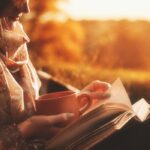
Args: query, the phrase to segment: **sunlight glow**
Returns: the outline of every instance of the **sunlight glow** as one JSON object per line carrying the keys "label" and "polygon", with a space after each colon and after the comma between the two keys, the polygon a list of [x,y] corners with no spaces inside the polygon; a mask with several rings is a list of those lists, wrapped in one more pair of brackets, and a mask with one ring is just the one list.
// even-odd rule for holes
{"label": "sunlight glow", "polygon": [[150,19],[150,0],[68,0],[70,1],[66,4],[62,4],[61,7],[68,13],[71,18],[79,20],[80,19],[123,19],[121,18],[128,19]]}

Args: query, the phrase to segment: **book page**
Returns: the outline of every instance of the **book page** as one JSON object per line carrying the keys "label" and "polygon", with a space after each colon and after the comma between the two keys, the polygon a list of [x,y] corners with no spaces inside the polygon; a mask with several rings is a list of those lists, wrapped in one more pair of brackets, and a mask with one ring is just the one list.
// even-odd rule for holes
{"label": "book page", "polygon": [[132,108],[132,105],[129,97],[121,80],[119,79],[117,79],[112,85],[112,87],[110,89],[111,96],[105,101],[107,102],[111,102],[124,104],[130,108]]}
{"label": "book page", "polygon": [[121,114],[120,115],[109,122],[99,127],[94,129],[90,132],[89,132],[84,136],[82,136],[72,143],[69,143],[65,149],[66,150],[78,150],[76,149],[81,150],[88,150],[96,144],[102,141],[115,132],[117,131],[115,130],[120,130],[120,128],[122,128],[127,122],[133,118],[134,114],[133,115],[132,111],[129,111],[125,112]]}
{"label": "book page", "polygon": [[110,94],[111,94],[109,98],[102,100],[98,100],[101,102],[98,102],[87,111],[82,115],[84,115],[93,110],[94,109],[95,109],[101,105],[109,103],[113,103],[113,106],[115,103],[116,107],[115,105],[116,108],[120,107],[124,107],[124,109],[129,110],[129,109],[132,110],[132,105],[130,101],[130,99],[127,93],[121,80],[118,77],[118,79],[114,81],[110,89],[108,90],[110,90]]}
{"label": "book page", "polygon": [[111,91],[111,96],[107,100],[106,99],[102,105],[102,103],[93,108],[89,111],[88,111],[77,120],[73,123],[67,127],[61,132],[47,143],[47,149],[56,149],[60,148],[64,149],[68,146],[79,144],[79,146],[81,141],[82,145],[87,144],[87,145],[94,141],[93,140],[97,141],[97,142],[102,140],[107,137],[107,136],[112,134],[114,131],[119,129],[123,126],[134,116],[134,112],[133,112],[131,103],[126,91],[120,79],[118,79],[112,84]]}
{"label": "book page", "polygon": [[[118,109],[111,104],[107,104],[107,107],[104,106],[106,105],[101,105],[101,106],[97,108],[92,111],[81,117],[75,122],[69,126],[67,127],[55,137],[51,140],[48,142],[47,147],[49,149],[56,149],[60,148],[64,149],[69,145],[79,140],[80,139],[87,138],[87,136],[97,129],[100,128],[102,129],[105,134],[106,129],[104,128],[107,127],[107,124],[113,125],[112,119],[113,120],[123,113],[124,113],[124,110],[118,108]],[[102,139],[101,135],[98,137]]]}
{"label": "book page", "polygon": [[133,105],[132,107],[138,119],[142,122],[146,120],[150,112],[150,104],[148,104],[146,100],[143,98],[142,98],[134,104]]}

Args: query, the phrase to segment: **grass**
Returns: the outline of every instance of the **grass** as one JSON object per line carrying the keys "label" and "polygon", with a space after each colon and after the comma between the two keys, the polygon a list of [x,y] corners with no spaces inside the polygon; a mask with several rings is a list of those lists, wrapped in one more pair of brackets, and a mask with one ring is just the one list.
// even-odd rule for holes
{"label": "grass", "polygon": [[52,74],[52,75],[56,77],[60,80],[64,82],[72,85],[80,89],[81,89],[92,81],[95,80],[100,80],[112,83],[118,78],[120,78],[122,81],[129,95],[133,102],[137,101],[139,98],[143,97],[148,100],[150,99],[150,71],[131,70],[127,69],[121,69],[123,68],[117,69],[111,69],[101,68],[90,66],[85,65],[87,64],[71,64],[59,62],[57,62],[57,67],[54,67],[53,62],[48,68],[48,72]]}

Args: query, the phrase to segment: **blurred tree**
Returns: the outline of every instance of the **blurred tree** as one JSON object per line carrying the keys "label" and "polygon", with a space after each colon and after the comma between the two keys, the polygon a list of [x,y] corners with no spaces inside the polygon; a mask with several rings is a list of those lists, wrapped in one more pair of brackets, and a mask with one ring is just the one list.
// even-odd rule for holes
{"label": "blurred tree", "polygon": [[[26,31],[27,31],[31,39],[29,46],[30,51],[33,62],[37,68],[44,68],[48,69],[54,65],[54,68],[59,62],[62,66],[63,65],[62,63],[70,62],[73,63],[79,63],[82,59],[82,53],[84,36],[82,28],[79,23],[74,22],[70,20],[65,20],[65,13],[60,10],[57,4],[61,1],[67,2],[67,0],[46,0],[44,1],[31,1],[31,12],[28,16],[24,18],[23,22],[26,27]],[[62,20],[59,19],[61,18]]]}
{"label": "blurred tree", "polygon": [[142,70],[149,69],[150,67],[150,63],[149,59],[150,53],[150,45],[149,41],[150,35],[150,22],[146,21],[133,21],[125,20],[115,21],[112,20],[108,21],[85,21],[81,23],[84,27],[86,33],[85,46],[85,51],[87,51],[87,59],[90,60],[90,63],[95,66],[100,66],[106,68],[115,68],[134,69],[138,69]]}

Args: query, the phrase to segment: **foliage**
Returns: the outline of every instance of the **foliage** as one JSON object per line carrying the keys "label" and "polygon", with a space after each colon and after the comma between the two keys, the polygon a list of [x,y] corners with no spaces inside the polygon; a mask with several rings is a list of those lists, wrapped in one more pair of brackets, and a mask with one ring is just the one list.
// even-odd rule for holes
{"label": "foliage", "polygon": [[146,21],[134,21],[124,20],[116,21],[112,20],[102,21],[74,21],[70,19],[59,20],[60,15],[66,17],[64,12],[58,9],[57,4],[60,0],[47,0],[43,1],[31,1],[31,7],[32,13],[23,19],[23,22],[26,30],[31,39],[29,46],[31,57],[32,60],[37,69],[45,70],[64,82],[69,83],[81,89],[90,82],[98,79],[112,83],[116,78],[120,77],[123,81],[131,97],[134,101],[141,97],[150,98],[150,79],[149,75],[150,63],[149,59],[150,51],[150,45],[149,41],[150,37],[150,22]]}
{"label": "foliage", "polygon": [[[57,20],[53,20],[50,16],[53,14],[56,18],[60,12],[56,5],[60,0],[47,0],[43,3],[42,1],[39,2],[35,1],[31,3],[31,7],[34,11],[31,13],[30,17],[24,18],[24,25],[26,26],[26,30],[31,38],[32,39],[29,45],[30,52],[31,54],[31,58],[37,62],[33,62],[37,68],[46,69],[44,68],[48,69],[51,64],[53,63],[54,67],[55,67],[58,60],[63,62],[67,61],[68,62],[74,63],[79,62],[82,60],[83,46],[84,35],[83,34],[82,27],[76,22],[71,21],[73,20],[67,20],[66,22],[62,22]],[[43,17],[48,11],[51,15],[46,17],[48,18],[46,19]]]}
{"label": "foliage", "polygon": [[144,70],[150,68],[150,63],[149,59],[150,51],[149,52],[150,46],[149,40],[150,38],[150,22],[146,21],[132,21],[126,20],[114,21],[108,20],[110,21],[83,21],[82,23],[85,28],[85,31],[87,35],[85,41],[85,49],[88,53],[87,57],[91,60],[91,64],[105,67],[110,68],[116,68],[137,69]]}

